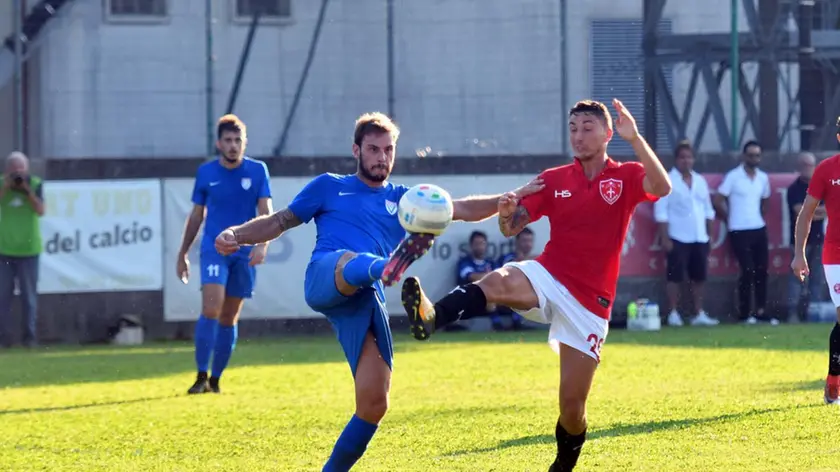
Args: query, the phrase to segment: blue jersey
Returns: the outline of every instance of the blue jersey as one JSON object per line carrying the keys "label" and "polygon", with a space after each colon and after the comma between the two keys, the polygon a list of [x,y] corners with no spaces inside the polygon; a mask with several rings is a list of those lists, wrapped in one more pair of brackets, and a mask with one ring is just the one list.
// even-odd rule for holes
{"label": "blue jersey", "polygon": [[484,273],[492,271],[494,268],[491,261],[483,259],[475,259],[471,256],[467,255],[458,260],[457,268],[458,274],[457,272],[458,284],[461,285],[471,282],[468,278],[470,274],[477,273]]}
{"label": "blue jersey", "polygon": [[382,187],[374,188],[368,186],[355,175],[338,175],[329,173],[320,175],[307,184],[289,205],[289,209],[302,223],[307,223],[314,218],[317,230],[317,237],[313,255],[323,252],[347,250],[359,253],[370,253],[387,258],[404,237],[405,232],[398,220],[398,203],[409,187],[388,183]]}
{"label": "blue jersey", "polygon": [[516,260],[517,256],[515,252],[509,252],[511,253],[504,254],[498,259],[497,263],[496,268],[500,268],[502,267],[507,263]]}
{"label": "blue jersey", "polygon": [[[271,198],[270,183],[267,167],[262,161],[244,157],[241,165],[233,169],[227,169],[217,160],[203,164],[199,167],[195,181],[192,199],[193,204],[206,206],[206,216],[204,224],[204,232],[200,247],[201,252],[211,251],[215,252],[214,243],[216,237],[226,228],[242,224],[256,217],[258,200],[262,198]],[[250,251],[250,246],[243,246],[239,253],[247,255]]]}

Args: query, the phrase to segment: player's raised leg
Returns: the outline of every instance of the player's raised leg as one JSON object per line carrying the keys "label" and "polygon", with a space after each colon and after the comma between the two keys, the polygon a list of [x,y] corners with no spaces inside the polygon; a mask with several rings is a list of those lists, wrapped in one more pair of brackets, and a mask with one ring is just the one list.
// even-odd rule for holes
{"label": "player's raised leg", "polygon": [[483,314],[488,303],[499,304],[517,310],[529,310],[539,306],[539,299],[530,282],[522,271],[514,267],[505,266],[490,273],[477,282],[458,286],[437,303],[432,303],[423,291],[418,278],[414,277],[407,278],[402,287],[402,303],[408,315],[414,337],[420,340],[428,339],[433,332],[459,320]]}
{"label": "player's raised leg", "polygon": [[423,233],[410,233],[401,242],[392,254],[384,268],[382,279],[385,286],[390,286],[398,282],[409,266],[430,250],[434,242],[434,235]]}
{"label": "player's raised leg", "polygon": [[361,458],[387,411],[392,370],[381,354],[377,342],[372,333],[368,332],[365,336],[355,373],[355,387],[356,411],[340,435],[322,472],[347,472]]}
{"label": "player's raised leg", "polygon": [[336,267],[341,270],[336,271],[336,283],[339,290],[343,295],[349,295],[353,293],[360,287],[370,286],[378,280],[382,280],[385,285],[389,286],[397,282],[408,267],[426,253],[433,246],[434,236],[430,234],[409,234],[398,246],[389,258],[380,257],[370,253],[364,253],[344,252]]}

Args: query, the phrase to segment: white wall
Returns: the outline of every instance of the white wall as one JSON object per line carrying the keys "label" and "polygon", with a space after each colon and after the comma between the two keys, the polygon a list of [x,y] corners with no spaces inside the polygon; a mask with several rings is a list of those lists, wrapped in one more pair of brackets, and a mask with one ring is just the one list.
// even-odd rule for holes
{"label": "white wall", "polygon": [[[418,149],[430,148],[432,154],[554,153],[562,150],[560,127],[566,122],[561,108],[559,6],[558,0],[396,0],[395,5],[395,114],[403,129],[399,154],[414,155]],[[41,142],[43,155],[61,157],[203,156],[206,148],[204,1],[196,0],[169,1],[170,16],[165,22],[128,24],[103,21],[102,0],[77,0],[51,30],[41,56]],[[385,2],[381,0],[331,1],[317,53],[284,153],[301,156],[346,155],[349,150],[353,119],[364,111],[387,110],[387,86]],[[277,142],[301,74],[320,5],[318,1],[293,0],[293,23],[260,27],[235,111],[248,123],[252,155],[269,155]],[[642,0],[613,0],[607,9],[601,0],[569,0],[569,103],[589,95],[589,22],[594,19],[641,19]],[[216,0],[214,116],[223,112],[247,31],[247,24],[230,22],[232,0]],[[729,26],[729,0],[669,0],[665,16],[673,21],[675,32],[726,32]],[[678,106],[683,102],[690,69],[678,66],[675,76],[675,93]],[[712,151],[720,149],[711,127],[701,148]],[[700,92],[693,117],[696,125],[705,97]],[[780,100],[780,114],[785,117],[787,100]]]}

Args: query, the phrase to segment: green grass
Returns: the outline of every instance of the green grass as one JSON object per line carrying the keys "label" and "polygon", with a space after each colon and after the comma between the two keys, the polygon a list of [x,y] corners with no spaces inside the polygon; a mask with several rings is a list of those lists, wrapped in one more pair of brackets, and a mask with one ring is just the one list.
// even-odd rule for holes
{"label": "green grass", "polygon": [[[153,344],[138,348],[50,348],[32,352],[16,350],[0,353],[0,471],[319,471],[354,406],[350,372],[333,337],[324,337],[240,343],[223,381],[224,394],[187,397],[184,392],[193,379],[191,346],[184,344]],[[822,389],[827,362],[828,325],[772,327],[735,327],[667,329],[656,333],[613,332],[607,341],[589,404],[589,433],[578,471],[835,471],[840,469],[840,409],[822,405]],[[557,358],[546,344],[544,331],[526,334],[443,334],[424,344],[399,333],[390,411],[356,471],[545,471],[553,458],[559,370]]]}

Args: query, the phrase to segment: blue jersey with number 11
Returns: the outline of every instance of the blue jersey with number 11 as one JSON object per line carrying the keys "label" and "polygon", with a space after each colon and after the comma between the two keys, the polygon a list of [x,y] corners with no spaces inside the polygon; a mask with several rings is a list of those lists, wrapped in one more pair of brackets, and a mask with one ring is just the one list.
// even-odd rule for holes
{"label": "blue jersey with number 11", "polygon": [[[204,232],[200,248],[201,252],[215,251],[214,244],[215,238],[226,228],[242,224],[256,217],[257,205],[260,198],[271,198],[270,183],[267,167],[262,161],[244,157],[240,165],[232,169],[225,168],[218,160],[205,163],[199,167],[195,181],[192,199],[193,204],[206,206],[206,218],[204,224]],[[251,246],[243,246],[239,252],[245,255],[249,254]]]}
{"label": "blue jersey with number 11", "polygon": [[359,253],[370,253],[387,258],[406,234],[398,220],[398,203],[409,187],[389,183],[377,188],[369,187],[355,175],[340,175],[327,173],[317,177],[307,184],[290,204],[289,208],[301,222],[307,223],[314,218],[317,230],[317,237],[313,255],[338,250],[347,250]]}

